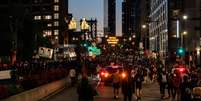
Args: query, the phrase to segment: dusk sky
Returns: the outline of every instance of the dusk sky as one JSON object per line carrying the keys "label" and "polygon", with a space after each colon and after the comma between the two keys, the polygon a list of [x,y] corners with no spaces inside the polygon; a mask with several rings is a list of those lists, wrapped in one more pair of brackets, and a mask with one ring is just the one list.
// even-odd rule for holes
{"label": "dusk sky", "polygon": [[[72,13],[74,18],[78,21],[83,17],[87,18],[88,19],[93,18],[97,18],[98,22],[98,30],[99,30],[103,31],[104,11],[102,10],[104,10],[103,6],[104,8],[104,3],[103,1],[105,0],[69,0],[69,12]],[[117,32],[119,36],[121,32],[121,1],[123,0],[117,0],[117,16],[118,14],[117,19],[118,19],[117,22],[118,23],[117,26]]]}
{"label": "dusk sky", "polygon": [[103,30],[103,0],[69,0],[69,12],[72,13],[74,18],[78,21],[83,17],[85,17],[87,19],[93,18],[97,18],[98,22],[98,30]]}

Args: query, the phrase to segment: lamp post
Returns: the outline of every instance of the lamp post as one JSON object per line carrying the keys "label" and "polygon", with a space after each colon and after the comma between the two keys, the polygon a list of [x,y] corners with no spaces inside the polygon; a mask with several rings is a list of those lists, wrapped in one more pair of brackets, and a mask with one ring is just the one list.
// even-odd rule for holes
{"label": "lamp post", "polygon": [[[181,34],[181,47],[184,47],[185,44],[184,39],[185,37],[183,36],[187,35],[187,31],[184,30]],[[185,21],[189,18],[188,17],[187,15],[183,15],[183,17],[182,17],[184,21]],[[183,24],[185,28],[185,22]]]}
{"label": "lamp post", "polygon": [[187,31],[183,31],[181,34],[181,47],[184,47],[184,49],[186,44],[185,43],[185,36],[189,33]]}
{"label": "lamp post", "polygon": [[144,48],[146,51],[147,47],[147,39],[148,29],[146,24],[143,24],[142,27],[142,29],[147,29],[146,33],[145,31],[146,34],[144,34],[144,39],[145,37],[144,44]]}
{"label": "lamp post", "polygon": [[201,62],[200,58],[200,54],[201,48],[199,47],[196,48],[197,53],[196,51],[197,55],[197,64],[200,65],[200,60]]}
{"label": "lamp post", "polygon": [[[69,34],[72,34],[77,28],[77,24],[75,19],[73,17],[69,22],[68,26],[69,32],[68,30]],[[66,44],[68,43],[64,41],[64,44]],[[65,36],[65,38],[66,38],[66,37]]]}
{"label": "lamp post", "polygon": [[[84,40],[83,38],[84,42],[86,42],[87,38],[86,35],[87,37],[87,31],[89,30],[89,26],[85,18],[82,18],[81,23],[80,21],[80,26],[81,30],[84,34]],[[82,46],[83,51],[81,52],[84,52],[83,61],[84,62],[83,65],[82,69],[83,75],[87,75],[86,61],[87,55],[86,51],[87,50],[83,49],[84,48],[86,47],[83,47]]]}

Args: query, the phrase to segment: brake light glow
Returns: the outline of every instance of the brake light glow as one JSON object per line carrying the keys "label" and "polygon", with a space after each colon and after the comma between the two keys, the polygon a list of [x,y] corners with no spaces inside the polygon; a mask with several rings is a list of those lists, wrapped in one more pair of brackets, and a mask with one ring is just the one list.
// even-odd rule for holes
{"label": "brake light glow", "polygon": [[180,73],[181,72],[184,72],[184,68],[179,68]]}
{"label": "brake light glow", "polygon": [[126,73],[122,73],[121,77],[122,75],[122,78],[124,78],[126,77]]}
{"label": "brake light glow", "polygon": [[104,76],[106,74],[103,72],[101,72],[101,76]]}
{"label": "brake light glow", "polygon": [[106,72],[104,76],[107,77],[110,75],[107,73]]}

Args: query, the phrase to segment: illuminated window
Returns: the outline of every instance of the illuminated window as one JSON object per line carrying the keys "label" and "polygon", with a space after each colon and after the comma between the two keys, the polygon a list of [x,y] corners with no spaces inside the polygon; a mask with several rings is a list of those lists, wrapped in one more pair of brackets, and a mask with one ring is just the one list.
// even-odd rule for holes
{"label": "illuminated window", "polygon": [[53,25],[50,23],[46,25],[49,27],[51,27]]}
{"label": "illuminated window", "polygon": [[59,11],[59,6],[58,5],[54,5],[54,11]]}
{"label": "illuminated window", "polygon": [[35,21],[36,20],[40,20],[41,18],[41,16],[34,16]]}
{"label": "illuminated window", "polygon": [[43,31],[44,33],[43,37],[44,36],[51,36],[52,34],[51,30],[47,30]]}
{"label": "illuminated window", "polygon": [[54,24],[54,26],[59,26],[59,22],[57,21],[55,21]]}
{"label": "illuminated window", "polygon": [[58,38],[58,36],[55,36],[56,41]]}
{"label": "illuminated window", "polygon": [[54,3],[58,3],[60,1],[58,0],[54,0]]}
{"label": "illuminated window", "polygon": [[59,30],[54,30],[54,35],[59,35]]}
{"label": "illuminated window", "polygon": [[59,19],[59,13],[54,13],[54,19]]}
{"label": "illuminated window", "polygon": [[51,15],[48,15],[44,16],[44,19],[52,19],[52,16]]}

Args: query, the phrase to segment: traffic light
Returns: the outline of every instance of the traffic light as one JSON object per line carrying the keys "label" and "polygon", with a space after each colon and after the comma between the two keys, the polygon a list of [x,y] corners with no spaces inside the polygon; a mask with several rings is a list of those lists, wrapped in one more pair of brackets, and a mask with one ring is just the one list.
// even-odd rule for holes
{"label": "traffic light", "polygon": [[90,47],[91,45],[92,44],[88,41],[84,40],[85,41],[81,41],[81,46],[82,46],[86,48]]}
{"label": "traffic light", "polygon": [[176,51],[177,55],[182,56],[186,55],[185,54],[185,49],[181,47],[179,49],[178,47]]}

